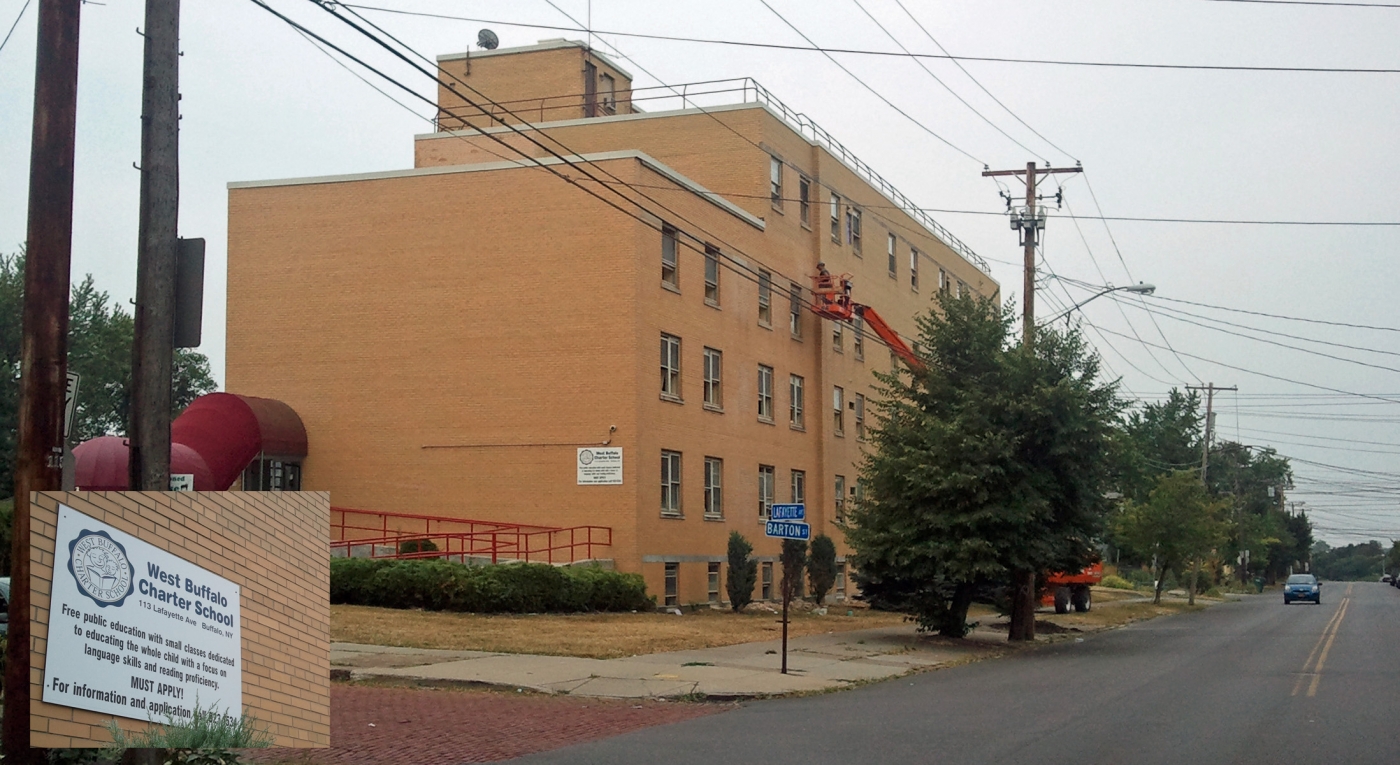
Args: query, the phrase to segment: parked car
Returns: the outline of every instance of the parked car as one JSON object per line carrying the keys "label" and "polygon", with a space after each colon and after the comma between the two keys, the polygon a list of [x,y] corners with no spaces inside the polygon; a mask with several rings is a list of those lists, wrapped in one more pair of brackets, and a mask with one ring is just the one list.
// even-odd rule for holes
{"label": "parked car", "polygon": [[1386,583],[1392,583],[1392,576],[1389,574],[1383,574],[1379,581]]}
{"label": "parked car", "polygon": [[1284,605],[1290,604],[1296,600],[1310,601],[1320,605],[1321,584],[1313,574],[1294,574],[1288,578],[1283,589]]}

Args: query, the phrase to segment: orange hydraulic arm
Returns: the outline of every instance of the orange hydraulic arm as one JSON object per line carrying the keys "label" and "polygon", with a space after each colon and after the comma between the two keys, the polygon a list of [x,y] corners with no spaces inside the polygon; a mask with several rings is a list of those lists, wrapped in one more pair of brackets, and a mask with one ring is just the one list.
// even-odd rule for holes
{"label": "orange hydraulic arm", "polygon": [[854,312],[863,319],[866,323],[884,343],[913,369],[918,370],[924,370],[924,364],[915,354],[912,350],[899,336],[879,315],[873,308],[860,304],[853,304]]}
{"label": "orange hydraulic arm", "polygon": [[812,309],[817,315],[837,321],[847,321],[854,316],[862,318],[885,344],[913,369],[924,370],[924,365],[910,348],[873,308],[853,302],[850,295],[852,285],[849,273],[836,277],[824,272],[814,278],[814,300]]}

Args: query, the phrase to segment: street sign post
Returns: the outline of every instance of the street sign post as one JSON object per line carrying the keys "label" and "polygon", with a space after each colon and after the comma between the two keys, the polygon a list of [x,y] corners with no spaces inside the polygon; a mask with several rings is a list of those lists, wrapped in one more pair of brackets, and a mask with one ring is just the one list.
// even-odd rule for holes
{"label": "street sign post", "polygon": [[803,522],[768,520],[765,525],[765,535],[771,537],[806,541],[810,539],[810,525]]}

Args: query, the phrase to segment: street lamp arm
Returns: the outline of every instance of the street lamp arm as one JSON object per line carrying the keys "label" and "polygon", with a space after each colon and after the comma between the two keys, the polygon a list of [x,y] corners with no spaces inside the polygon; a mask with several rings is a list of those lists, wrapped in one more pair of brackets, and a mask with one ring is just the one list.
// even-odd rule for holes
{"label": "street lamp arm", "polygon": [[1051,318],[1041,323],[1047,325],[1068,316],[1088,303],[1102,296],[1113,292],[1122,291],[1149,295],[1155,293],[1155,285],[1140,282],[1135,285],[1112,287],[1103,290],[1077,303]]}

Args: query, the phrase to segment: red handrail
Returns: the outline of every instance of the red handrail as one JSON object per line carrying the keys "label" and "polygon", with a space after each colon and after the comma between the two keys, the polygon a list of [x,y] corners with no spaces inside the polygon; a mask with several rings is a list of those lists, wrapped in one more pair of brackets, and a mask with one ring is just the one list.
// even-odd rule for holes
{"label": "red handrail", "polygon": [[[332,507],[331,512],[332,555],[395,559],[439,558],[466,563],[468,558],[530,562],[567,563],[598,559],[596,548],[610,548],[612,541],[611,527],[587,525],[568,527],[557,527]],[[402,542],[412,540],[431,541],[436,550],[400,552]],[[368,554],[355,552],[368,547]]]}

